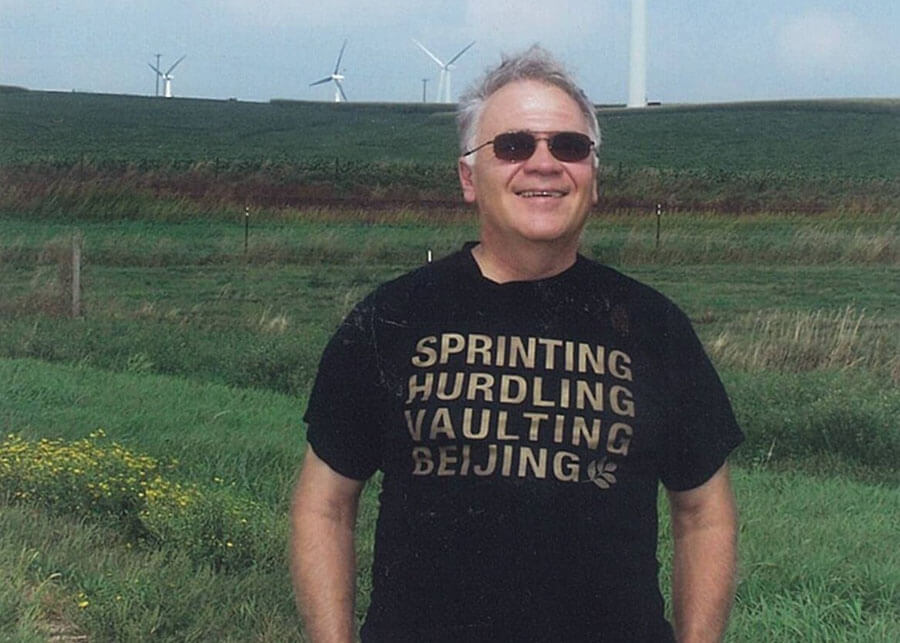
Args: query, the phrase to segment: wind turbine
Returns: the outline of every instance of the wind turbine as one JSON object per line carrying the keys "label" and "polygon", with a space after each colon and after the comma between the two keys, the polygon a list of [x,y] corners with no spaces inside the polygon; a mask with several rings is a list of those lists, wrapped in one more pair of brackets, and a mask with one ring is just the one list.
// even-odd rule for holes
{"label": "wind turbine", "polygon": [[171,82],[174,77],[170,74],[174,69],[187,55],[184,55],[176,61],[165,73],[161,71],[158,66],[154,66],[151,62],[147,64],[157,73],[157,79],[162,78],[164,82],[164,98],[172,98]]}
{"label": "wind turbine", "polygon": [[475,40],[461,50],[446,63],[443,62],[421,43],[415,39],[412,41],[429,56],[440,68],[440,73],[436,101],[437,102],[451,103],[451,69],[454,63],[467,51],[475,44]]}
{"label": "wind turbine", "polygon": [[630,65],[628,99],[627,107],[647,107],[647,15],[646,0],[631,0],[631,29],[630,52]]}
{"label": "wind turbine", "polygon": [[[155,77],[155,97],[159,97],[159,81],[160,75],[158,72]],[[157,63],[156,65],[157,69],[160,65],[161,53],[155,54]]]}
{"label": "wind turbine", "polygon": [[342,46],[333,71],[330,75],[320,80],[310,83],[310,86],[318,85],[334,81],[335,87],[334,102],[348,101],[347,97],[343,90],[341,82],[345,77],[339,73],[339,69],[344,51],[348,40],[345,40]]}

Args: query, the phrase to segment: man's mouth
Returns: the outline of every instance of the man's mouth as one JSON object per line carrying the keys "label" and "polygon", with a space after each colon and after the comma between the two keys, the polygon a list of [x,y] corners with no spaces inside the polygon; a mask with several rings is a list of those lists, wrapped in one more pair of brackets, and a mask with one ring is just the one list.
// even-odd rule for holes
{"label": "man's mouth", "polygon": [[525,198],[562,198],[568,194],[568,190],[524,190],[516,192],[516,195]]}

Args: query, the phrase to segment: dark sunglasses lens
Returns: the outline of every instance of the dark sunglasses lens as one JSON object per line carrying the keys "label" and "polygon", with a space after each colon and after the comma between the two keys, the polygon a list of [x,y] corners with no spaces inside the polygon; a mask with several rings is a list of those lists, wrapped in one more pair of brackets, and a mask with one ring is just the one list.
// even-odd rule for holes
{"label": "dark sunglasses lens", "polygon": [[549,141],[550,150],[554,157],[565,162],[574,162],[583,160],[589,155],[592,146],[592,142],[590,138],[583,134],[572,132],[562,132],[551,137]]}
{"label": "dark sunglasses lens", "polygon": [[513,132],[501,134],[496,136],[493,142],[494,155],[499,159],[507,161],[521,161],[529,158],[534,153],[536,146],[536,141],[533,135],[526,132]]}

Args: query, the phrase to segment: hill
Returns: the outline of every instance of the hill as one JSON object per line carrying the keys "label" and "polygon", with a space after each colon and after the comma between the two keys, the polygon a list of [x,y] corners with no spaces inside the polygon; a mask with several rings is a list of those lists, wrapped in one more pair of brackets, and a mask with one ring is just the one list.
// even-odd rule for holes
{"label": "hill", "polygon": [[[266,103],[189,99],[164,100],[135,96],[30,91],[0,94],[1,164],[22,163],[36,158],[141,160],[286,159],[335,158],[363,161],[453,162],[455,158],[455,122],[448,106],[431,104],[325,103],[277,100]],[[788,169],[810,175],[825,174],[866,177],[896,177],[900,172],[900,100],[846,100],[842,101],[790,101],[653,107],[642,110],[599,108],[599,116],[604,134],[602,158],[606,164],[662,168],[714,168],[732,171]]]}
{"label": "hill", "polygon": [[[295,205],[312,200],[341,197],[364,200],[439,201],[456,199],[455,170],[456,148],[454,115],[446,104],[326,103],[278,100],[267,103],[52,92],[21,91],[0,94],[0,166],[7,184],[34,183],[36,170],[45,183],[58,179],[58,172],[78,168],[80,181],[154,171],[154,190],[202,199],[228,190],[218,183],[219,173],[246,178],[251,173],[262,179],[250,192],[269,195],[260,205]],[[676,209],[818,211],[845,208],[867,210],[895,207],[900,198],[900,100],[822,100],[662,106],[636,110],[608,106],[597,109],[605,139],[601,151],[601,173],[607,207],[625,208],[659,202]],[[214,185],[189,173],[200,169],[212,174]],[[29,168],[28,178],[21,178],[20,168]],[[278,186],[294,186],[281,195]]]}

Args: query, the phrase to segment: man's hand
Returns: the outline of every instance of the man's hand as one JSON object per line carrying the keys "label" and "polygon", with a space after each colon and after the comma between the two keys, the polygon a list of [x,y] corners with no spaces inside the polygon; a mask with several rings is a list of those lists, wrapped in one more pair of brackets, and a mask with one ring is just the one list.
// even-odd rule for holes
{"label": "man's hand", "polygon": [[337,474],[308,447],[303,467],[293,494],[291,516],[291,571],[298,607],[304,622],[304,629],[313,643],[350,643],[355,640],[354,600],[355,596],[355,572],[354,530],[360,493],[365,483]]}
{"label": "man's hand", "polygon": [[676,637],[679,643],[695,643],[720,641],[724,633],[734,594],[737,552],[737,515],[727,465],[723,465],[706,483],[694,489],[680,492],[668,491],[674,542],[674,553],[672,591]]}

